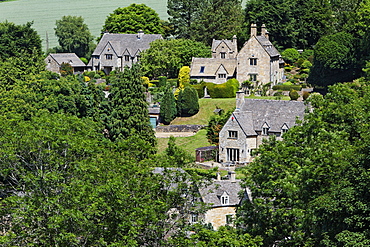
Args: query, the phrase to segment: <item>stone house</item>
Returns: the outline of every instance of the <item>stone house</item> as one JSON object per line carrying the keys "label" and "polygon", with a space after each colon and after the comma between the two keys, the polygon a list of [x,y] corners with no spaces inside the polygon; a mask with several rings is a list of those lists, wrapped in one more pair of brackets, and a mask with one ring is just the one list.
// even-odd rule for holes
{"label": "stone house", "polygon": [[75,53],[51,53],[45,58],[46,68],[48,70],[60,74],[60,69],[62,64],[65,63],[69,64],[72,66],[74,74],[81,73],[85,72],[86,66]]}
{"label": "stone house", "polygon": [[230,171],[228,175],[228,179],[221,179],[220,174],[217,174],[217,179],[213,181],[210,185],[199,189],[200,194],[202,202],[206,203],[209,207],[205,214],[201,216],[203,224],[212,224],[213,229],[217,230],[221,226],[229,225],[232,226],[234,225],[234,220],[236,216],[236,210],[238,206],[240,206],[243,201],[250,198],[250,194],[247,189],[243,189],[240,184],[241,180],[236,179],[235,172]]}
{"label": "stone house", "polygon": [[98,70],[102,70],[108,75],[112,70],[116,70],[123,71],[125,66],[131,67],[135,63],[139,61],[141,52],[149,48],[151,42],[158,39],[162,39],[162,36],[159,34],[144,34],[144,32],[140,30],[137,34],[128,34],[108,33],[104,33],[103,36],[92,54],[91,58],[88,65],[95,71]]}
{"label": "stone house", "polygon": [[247,80],[254,83],[255,89],[259,86],[272,82],[272,86],[282,82],[284,74],[284,63],[279,52],[270,41],[265,25],[262,25],[260,35],[258,35],[256,24],[252,24],[250,38],[244,44],[240,51],[237,51],[237,39],[235,35],[232,40],[213,40],[212,49],[212,58],[193,58],[192,61],[190,74],[191,78],[196,80],[217,83],[223,83],[232,78],[236,78],[241,83]]}
{"label": "stone house", "polygon": [[236,109],[223,127],[219,134],[219,161],[223,163],[247,163],[252,161],[253,157],[253,150],[262,144],[263,139],[273,135],[277,137],[277,139],[281,139],[283,134],[296,124],[296,118],[303,120],[304,114],[307,106],[301,101],[272,100],[256,99],[244,99],[244,92],[237,92],[237,98]]}

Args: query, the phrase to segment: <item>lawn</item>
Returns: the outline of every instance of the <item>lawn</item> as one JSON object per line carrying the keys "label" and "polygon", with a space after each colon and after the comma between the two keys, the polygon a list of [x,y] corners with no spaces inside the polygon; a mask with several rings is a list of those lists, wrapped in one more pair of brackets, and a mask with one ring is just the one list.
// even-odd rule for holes
{"label": "lawn", "polygon": [[[195,159],[195,149],[201,147],[207,146],[211,146],[212,145],[208,143],[206,136],[206,131],[207,130],[203,129],[199,131],[194,135],[189,137],[176,137],[176,145],[183,149]],[[169,138],[157,138],[158,144],[158,152],[160,153],[164,152],[167,147],[168,142]]]}
{"label": "lawn", "polygon": [[235,108],[235,103],[236,99],[234,98],[218,99],[205,99],[201,98],[203,99],[199,99],[200,110],[199,111],[196,115],[189,117],[178,117],[170,123],[172,124],[170,125],[179,125],[192,124],[207,125],[210,118],[210,116],[214,114],[213,111],[218,108],[224,109],[225,111],[232,110]]}

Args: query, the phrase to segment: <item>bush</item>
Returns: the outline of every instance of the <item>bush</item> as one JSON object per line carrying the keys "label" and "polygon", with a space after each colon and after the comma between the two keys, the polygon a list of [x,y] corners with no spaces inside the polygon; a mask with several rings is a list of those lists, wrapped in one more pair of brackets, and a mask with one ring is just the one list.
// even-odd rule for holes
{"label": "bush", "polygon": [[299,95],[297,91],[292,89],[289,93],[289,96],[291,100],[297,100],[299,97]]}
{"label": "bush", "polygon": [[289,48],[285,50],[281,54],[283,58],[286,63],[292,64],[298,60],[300,56],[299,52],[295,49],[293,48]]}
{"label": "bush", "polygon": [[310,96],[310,93],[307,91],[303,91],[302,93],[302,97],[304,101]]}
{"label": "bush", "polygon": [[178,85],[178,79],[167,79],[167,83],[172,87],[177,87]]}
{"label": "bush", "polygon": [[274,90],[278,91],[276,90],[289,91],[294,90],[299,91],[301,90],[301,86],[299,85],[289,85],[279,84],[274,86],[273,85],[273,90]]}
{"label": "bush", "polygon": [[167,77],[165,76],[159,76],[158,79],[158,87],[166,86],[167,82]]}
{"label": "bush", "polygon": [[199,104],[198,100],[199,100],[197,92],[193,87],[185,87],[184,89],[179,91],[177,103],[178,111],[179,116],[191,116],[196,114],[199,110]]}
{"label": "bush", "polygon": [[235,79],[231,79],[226,82],[222,84],[217,84],[206,82],[200,82],[202,83],[196,85],[192,85],[192,88],[193,87],[197,90],[199,98],[202,98],[204,95],[204,88],[207,87],[208,94],[209,94],[211,98],[234,98],[236,95],[236,93],[239,89],[239,82]]}

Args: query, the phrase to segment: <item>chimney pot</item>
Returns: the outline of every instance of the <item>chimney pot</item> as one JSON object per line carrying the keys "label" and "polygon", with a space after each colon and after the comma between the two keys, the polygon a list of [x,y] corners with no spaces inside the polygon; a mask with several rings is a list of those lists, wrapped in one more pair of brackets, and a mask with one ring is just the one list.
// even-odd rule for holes
{"label": "chimney pot", "polygon": [[229,179],[231,182],[236,182],[236,173],[233,171],[229,171],[228,173]]}
{"label": "chimney pot", "polygon": [[255,24],[251,24],[251,38],[253,36],[257,36],[257,25]]}

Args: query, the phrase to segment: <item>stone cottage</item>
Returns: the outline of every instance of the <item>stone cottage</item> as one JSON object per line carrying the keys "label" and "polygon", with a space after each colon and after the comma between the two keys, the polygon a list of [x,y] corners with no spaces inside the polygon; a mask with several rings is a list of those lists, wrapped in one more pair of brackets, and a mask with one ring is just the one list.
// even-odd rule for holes
{"label": "stone cottage", "polygon": [[265,25],[262,25],[260,34],[258,35],[256,24],[252,24],[250,36],[249,40],[245,42],[240,51],[237,51],[237,39],[235,35],[232,40],[213,40],[212,49],[212,58],[193,58],[192,61],[190,74],[191,78],[196,80],[217,83],[223,83],[229,79],[235,78],[241,83],[247,80],[254,83],[255,88],[271,82],[273,86],[282,82],[284,74],[284,62],[280,54],[270,41]]}
{"label": "stone cottage", "polygon": [[65,63],[71,65],[74,74],[78,73],[82,73],[86,70],[86,66],[75,53],[51,53],[45,58],[46,68],[48,70],[60,74],[60,69],[62,64]]}
{"label": "stone cottage", "polygon": [[256,99],[244,99],[244,92],[237,92],[237,98],[236,109],[232,114],[222,129],[219,134],[219,160],[223,163],[247,163],[252,161],[253,157],[253,150],[262,144],[263,139],[273,135],[281,140],[283,134],[296,124],[297,118],[303,120],[306,107],[303,101],[272,100]]}
{"label": "stone cottage", "polygon": [[[213,229],[217,230],[221,226],[229,225],[233,227],[236,214],[236,210],[238,206],[240,206],[243,201],[250,198],[250,193],[247,193],[248,189],[243,189],[240,184],[241,180],[236,179],[235,172],[230,171],[227,179],[221,179],[219,172],[217,178],[209,185],[199,189],[201,200],[209,206],[209,209],[201,217],[202,223],[207,224],[212,224]],[[241,192],[242,196],[240,198],[239,193]]]}
{"label": "stone cottage", "polygon": [[162,39],[162,36],[159,34],[144,34],[144,32],[140,30],[137,34],[128,34],[108,33],[104,33],[103,36],[92,54],[91,58],[88,65],[95,71],[98,70],[102,70],[108,75],[112,70],[116,70],[123,71],[125,66],[131,67],[135,63],[139,61],[141,52],[149,48],[151,42],[158,39]]}

